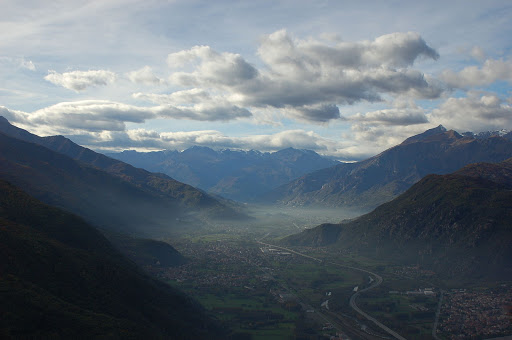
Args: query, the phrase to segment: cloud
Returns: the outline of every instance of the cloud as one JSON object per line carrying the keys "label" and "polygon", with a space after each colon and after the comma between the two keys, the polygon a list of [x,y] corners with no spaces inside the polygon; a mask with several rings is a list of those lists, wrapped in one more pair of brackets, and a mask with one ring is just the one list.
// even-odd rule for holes
{"label": "cloud", "polygon": [[163,94],[141,93],[141,92],[132,94],[132,97],[136,99],[148,101],[159,104],[177,105],[188,104],[192,104],[199,103],[212,100],[212,96],[206,91],[198,88],[188,90],[178,91],[168,94]]}
{"label": "cloud", "polygon": [[12,110],[2,106],[0,106],[0,116],[2,116],[8,120],[8,121],[13,122],[25,123],[26,119],[26,114],[23,112],[16,110]]}
{"label": "cloud", "polygon": [[36,68],[33,62],[29,60],[28,61],[23,58],[22,59],[20,63],[20,66],[23,68],[27,69],[31,71],[36,71]]}
{"label": "cloud", "polygon": [[82,91],[91,86],[103,86],[113,82],[116,80],[116,74],[110,71],[102,70],[76,71],[61,73],[51,70],[50,70],[48,74],[44,79],[52,83],[77,92]]}
{"label": "cloud", "polygon": [[467,98],[448,98],[438,109],[434,109],[431,114],[430,120],[437,124],[441,124],[448,128],[454,129],[458,131],[470,131],[477,132],[493,130],[499,130],[505,128],[510,128],[512,125],[512,106],[497,96],[492,94],[479,94],[475,92],[470,92]]}
{"label": "cloud", "polygon": [[383,95],[397,96],[407,94],[419,98],[438,98],[444,90],[438,83],[419,71],[411,68],[415,61],[421,58],[437,59],[439,55],[416,33],[395,33],[382,36],[370,41],[333,43],[328,41],[310,39],[306,40],[293,39],[284,29],[263,37],[257,52],[265,66],[257,69],[237,54],[216,52],[208,46],[198,46],[168,55],[168,64],[174,68],[188,68],[188,71],[176,71],[169,78],[172,83],[179,85],[224,93],[224,97],[241,107],[270,108],[282,109],[291,118],[323,123],[340,117],[337,105],[352,104],[362,101],[381,101]]}
{"label": "cloud", "polygon": [[387,67],[398,68],[411,66],[419,58],[427,58],[438,59],[439,55],[434,49],[428,46],[418,33],[412,32],[403,33],[399,32],[385,35],[378,37],[373,41],[349,42],[342,42],[332,45],[327,42],[312,39],[306,40],[295,40],[284,30],[280,30],[262,38],[261,45],[257,52],[266,64],[271,66],[274,71],[284,73],[291,71],[309,71],[318,71],[320,67],[330,67],[355,69],[360,68]]}
{"label": "cloud", "polygon": [[107,149],[120,146],[130,148],[171,149],[175,149],[182,150],[197,145],[220,149],[226,148],[237,149],[269,151],[276,151],[290,147],[314,150],[325,153],[335,153],[340,144],[325,138],[311,131],[297,130],[288,130],[279,132],[274,134],[237,137],[227,136],[220,132],[215,130],[211,130],[168,132],[157,132],[152,130],[140,129],[135,129],[120,133],[103,135],[104,138],[90,139],[91,144],[90,147]]}
{"label": "cloud", "polygon": [[127,76],[130,81],[134,83],[137,83],[149,85],[158,85],[163,84],[166,82],[164,80],[159,78],[155,75],[154,74],[151,67],[149,66],[144,66],[143,68],[127,73]]}
{"label": "cloud", "polygon": [[427,123],[428,119],[423,109],[419,108],[412,108],[408,107],[406,108],[395,108],[379,110],[365,113],[358,113],[355,115],[347,117],[347,120],[369,124],[376,124],[393,125],[404,126]]}
{"label": "cloud", "polygon": [[125,128],[125,122],[142,123],[149,119],[157,116],[151,109],[138,107],[121,103],[99,100],[85,100],[87,101],[65,102],[59,103],[30,113],[26,113],[19,111],[15,112],[16,116],[11,115],[11,119],[22,124],[35,127],[43,125],[48,129],[58,133],[65,132],[69,133],[70,130],[93,131],[123,131]]}
{"label": "cloud", "polygon": [[230,121],[239,118],[246,118],[252,116],[251,112],[244,108],[226,103],[199,103],[189,107],[185,106],[179,106],[163,105],[152,109],[158,116],[177,119],[188,119],[200,121]]}
{"label": "cloud", "polygon": [[177,72],[171,75],[170,80],[175,83],[185,86],[223,86],[232,87],[244,82],[255,78],[259,72],[256,69],[243,59],[241,55],[227,52],[219,53],[213,50],[208,46],[196,46],[191,49],[171,54],[169,54],[167,59],[168,63],[171,67],[184,66],[190,63],[198,62],[195,71],[191,72]]}
{"label": "cloud", "polygon": [[471,49],[470,54],[471,56],[477,60],[481,61],[485,60],[486,56],[485,52],[484,51],[481,47],[477,46],[475,46]]}
{"label": "cloud", "polygon": [[329,120],[340,118],[340,114],[339,109],[336,105],[332,104],[321,104],[319,105],[307,105],[299,107],[291,107],[286,110],[290,113],[289,115],[300,119],[305,121],[326,122],[331,121]]}
{"label": "cloud", "polygon": [[353,145],[345,149],[344,152],[352,156],[356,159],[364,159],[375,155],[402,142],[407,138],[425,131],[436,126],[435,124],[428,122],[427,123],[411,125],[377,125],[362,123],[356,123],[351,126],[351,130],[342,137],[353,141]]}
{"label": "cloud", "polygon": [[44,134],[69,134],[75,131],[87,131],[91,132],[108,131],[125,131],[125,122],[138,123],[143,123],[147,120],[157,118],[188,119],[203,121],[227,121],[251,116],[251,112],[244,108],[232,105],[226,102],[211,102],[207,103],[201,102],[189,107],[185,106],[161,105],[148,107],[131,105],[103,100],[83,100],[85,101],[64,102],[49,106],[39,110],[29,113],[9,109],[1,107],[0,113],[10,120],[28,127],[37,128],[41,131],[41,127],[45,127]]}
{"label": "cloud", "polygon": [[440,79],[444,81],[449,86],[456,88],[465,89],[477,86],[482,86],[489,85],[499,80],[503,80],[512,83],[512,60],[501,60],[487,59],[481,67],[471,66],[465,68],[458,72],[455,72],[451,70],[446,70],[441,74]]}
{"label": "cloud", "polygon": [[190,90],[179,91],[169,94],[155,94],[135,93],[131,96],[136,99],[149,101],[161,105],[155,110],[160,116],[179,119],[188,119],[200,121],[229,121],[234,119],[251,117],[252,113],[248,110],[242,107],[233,104],[225,98],[221,96],[213,96],[201,89],[192,89]]}

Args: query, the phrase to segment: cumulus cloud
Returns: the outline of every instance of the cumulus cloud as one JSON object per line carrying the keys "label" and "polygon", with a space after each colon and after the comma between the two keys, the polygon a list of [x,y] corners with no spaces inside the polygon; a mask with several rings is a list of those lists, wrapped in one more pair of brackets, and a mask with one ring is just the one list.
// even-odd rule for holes
{"label": "cumulus cloud", "polygon": [[213,50],[208,46],[195,46],[192,49],[171,54],[169,54],[167,60],[169,65],[173,67],[180,66],[184,66],[190,63],[197,63],[196,68],[193,72],[177,72],[171,75],[170,80],[175,83],[186,86],[223,86],[232,87],[249,80],[253,79],[257,76],[258,72],[255,68],[245,61],[241,55],[227,52],[219,53]]}
{"label": "cumulus cloud", "polygon": [[148,107],[131,105],[103,100],[83,100],[85,101],[63,102],[29,113],[0,107],[0,113],[8,119],[27,127],[36,128],[41,131],[41,127],[45,127],[44,134],[68,134],[72,131],[87,131],[91,132],[110,131],[125,131],[125,122],[138,123],[143,123],[147,120],[157,118],[188,119],[203,121],[226,121],[251,116],[251,112],[244,108],[232,105],[226,102],[201,102],[191,106],[177,106],[166,104]]}
{"label": "cumulus cloud", "polygon": [[149,85],[158,85],[163,84],[166,82],[164,80],[157,77],[153,72],[152,68],[149,66],[144,66],[143,68],[127,73],[127,76],[130,81],[134,83],[137,83]]}
{"label": "cumulus cloud", "polygon": [[305,121],[326,122],[331,121],[329,120],[340,118],[340,114],[339,109],[336,105],[332,104],[322,104],[318,105],[308,105],[297,107],[290,107],[285,111],[289,112],[289,115]]}
{"label": "cumulus cloud", "polygon": [[284,29],[263,37],[257,53],[266,66],[258,70],[236,53],[219,53],[206,46],[196,46],[188,50],[173,53],[168,56],[168,64],[174,68],[188,67],[189,71],[176,71],[169,77],[170,81],[177,85],[225,92],[225,97],[242,107],[271,108],[281,109],[292,118],[321,123],[340,118],[338,105],[355,103],[361,101],[381,101],[383,95],[397,96],[407,94],[420,98],[436,98],[443,92],[441,87],[419,71],[411,68],[416,60],[423,58],[437,59],[439,55],[416,33],[395,33],[379,37],[372,41],[352,42],[337,42],[310,39],[306,40],[293,39]]}
{"label": "cumulus cloud", "polygon": [[298,71],[316,71],[322,66],[337,67],[353,69],[363,67],[367,68],[376,67],[410,67],[419,57],[436,59],[440,56],[434,49],[428,46],[418,33],[410,32],[405,33],[399,32],[385,35],[378,37],[373,41],[349,42],[340,42],[332,46],[326,42],[312,39],[306,40],[295,40],[284,30],[280,30],[262,38],[262,42],[258,52],[262,59],[276,71],[286,73],[293,70]]}
{"label": "cumulus cloud", "polygon": [[156,110],[160,116],[181,119],[188,119],[202,121],[229,121],[234,119],[251,117],[252,113],[245,108],[233,104],[225,98],[221,96],[213,96],[201,89],[193,89],[189,90],[179,91],[169,94],[155,94],[135,93],[131,96],[136,99],[149,101],[161,105]]}
{"label": "cumulus cloud", "polygon": [[77,92],[82,91],[91,86],[103,86],[112,83],[116,80],[116,74],[110,71],[103,70],[76,71],[61,73],[51,70],[50,70],[48,74],[44,79],[52,83]]}
{"label": "cumulus cloud", "polygon": [[504,80],[508,82],[512,82],[512,60],[501,60],[487,59],[481,67],[475,66],[470,66],[465,68],[458,72],[455,72],[451,70],[447,70],[442,73],[440,79],[444,81],[448,85],[455,88],[465,89],[477,86],[489,85],[499,80]]}
{"label": "cumulus cloud", "polygon": [[156,117],[156,114],[152,110],[125,104],[100,100],[85,100],[87,101],[64,102],[47,107],[30,113],[26,113],[19,111],[15,112],[16,116],[11,115],[11,119],[19,123],[30,126],[45,126],[49,129],[59,133],[63,131],[77,130],[90,131],[123,131],[125,128],[125,122],[142,123],[147,119]]}
{"label": "cumulus cloud", "polygon": [[471,131],[476,132],[492,130],[497,130],[512,127],[512,106],[497,96],[492,94],[479,94],[472,91],[466,98],[450,98],[441,104],[439,108],[432,111],[431,116],[431,121],[459,131]]}

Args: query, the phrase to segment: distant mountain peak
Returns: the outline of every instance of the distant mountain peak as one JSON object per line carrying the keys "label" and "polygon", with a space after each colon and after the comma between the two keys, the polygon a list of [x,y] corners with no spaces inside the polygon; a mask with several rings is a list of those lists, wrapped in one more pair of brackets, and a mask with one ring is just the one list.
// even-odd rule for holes
{"label": "distant mountain peak", "polygon": [[208,147],[204,146],[199,146],[195,145],[187,149],[182,152],[184,154],[200,154],[217,155],[218,152]]}
{"label": "distant mountain peak", "polygon": [[[442,125],[440,125],[435,128],[429,129],[422,133],[408,138],[401,144],[403,145],[421,141],[426,141],[430,139],[434,139],[437,140],[446,138],[451,139],[458,139],[463,137],[454,130],[448,130]],[[439,136],[441,138],[433,137],[435,136]]]}
{"label": "distant mountain peak", "polygon": [[296,149],[292,147],[288,147],[274,152],[276,154],[289,154],[304,153],[304,150],[302,150]]}
{"label": "distant mountain peak", "polygon": [[195,145],[191,147],[188,150],[214,150],[210,148],[205,146]]}

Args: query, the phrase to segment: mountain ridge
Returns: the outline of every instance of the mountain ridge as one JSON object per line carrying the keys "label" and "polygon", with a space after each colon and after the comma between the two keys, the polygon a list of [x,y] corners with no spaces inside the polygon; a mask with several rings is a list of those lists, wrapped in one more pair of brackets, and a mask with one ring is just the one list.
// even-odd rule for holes
{"label": "mountain ridge", "polygon": [[287,148],[271,153],[252,150],[246,151],[225,149],[218,151],[202,146],[195,146],[180,152],[168,150],[144,153],[133,151],[124,151],[120,153],[110,153],[106,155],[146,169],[163,173],[213,194],[240,201],[252,201],[254,197],[304,174],[314,170],[331,166],[339,162],[318,155],[315,151]]}
{"label": "mountain ridge", "polygon": [[[146,228],[157,227],[158,223],[149,216],[144,216],[143,211],[152,212],[155,216],[159,211],[162,216],[183,217],[176,203],[160,197],[153,193],[142,190],[131,184],[100,170],[39,145],[23,141],[0,133],[0,159],[2,163],[0,170],[0,179],[7,180],[38,199],[48,204],[70,211],[83,217],[98,227],[109,229],[114,228],[118,231],[131,232],[136,230],[143,235]],[[137,207],[139,214],[132,208]]]}
{"label": "mountain ridge", "polygon": [[358,162],[341,164],[305,175],[270,192],[261,197],[261,201],[269,201],[285,205],[300,206],[313,205],[335,207],[341,206],[358,208],[368,211],[402,193],[422,178],[428,174],[447,174],[473,162],[500,162],[512,156],[512,141],[502,137],[496,136],[488,138],[478,138],[465,137],[452,130],[446,130],[442,125],[421,134],[408,138],[403,142],[368,159]]}
{"label": "mountain ridge", "polygon": [[118,160],[113,159],[104,155],[78,145],[67,138],[62,136],[56,136],[42,137],[32,134],[27,131],[16,127],[9,123],[8,120],[0,116],[0,132],[4,133],[9,136],[42,146],[81,162],[85,163],[102,170],[144,190],[154,195],[164,196],[189,209],[199,209],[205,217],[234,218],[245,218],[244,214],[235,210],[233,206],[228,206],[202,191],[168,177],[167,175],[151,173],[143,169],[139,169]]}

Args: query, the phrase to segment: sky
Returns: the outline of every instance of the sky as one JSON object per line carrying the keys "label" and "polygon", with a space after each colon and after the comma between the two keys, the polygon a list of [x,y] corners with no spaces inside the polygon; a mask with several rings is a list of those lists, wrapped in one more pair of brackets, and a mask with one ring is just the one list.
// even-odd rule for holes
{"label": "sky", "polygon": [[439,125],[461,132],[512,129],[512,2],[506,1],[286,1],[102,0],[98,1],[58,0],[1,0],[0,25],[0,113],[13,124],[42,136],[61,134],[96,151],[111,152],[129,149],[141,151],[185,149],[195,145],[221,149],[250,149],[273,152],[288,147],[307,149],[348,161],[367,158],[399,143],[408,137]]}

